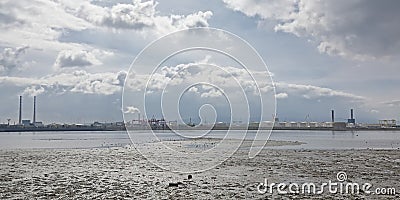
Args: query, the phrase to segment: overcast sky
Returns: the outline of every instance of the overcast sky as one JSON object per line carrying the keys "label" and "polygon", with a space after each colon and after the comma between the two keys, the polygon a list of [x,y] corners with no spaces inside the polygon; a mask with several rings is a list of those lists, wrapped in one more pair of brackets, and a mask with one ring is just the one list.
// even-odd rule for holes
{"label": "overcast sky", "polygon": [[[24,95],[23,118],[32,119],[32,96],[38,95],[37,119],[46,122],[69,122],[118,121],[122,119],[121,104],[121,91],[131,63],[141,50],[151,42],[166,34],[187,28],[202,27],[214,27],[234,33],[254,46],[266,63],[276,84],[277,114],[281,120],[294,121],[326,121],[330,119],[330,110],[335,109],[339,121],[349,118],[349,109],[354,107],[357,120],[361,122],[375,122],[379,119],[400,119],[400,72],[400,47],[400,2],[396,0],[334,0],[330,1],[288,0],[167,0],[162,1],[94,0],[0,0],[0,89],[1,93],[0,122],[5,123],[7,118],[18,121],[18,95]],[[218,92],[205,88],[191,89],[195,99],[218,97]],[[204,89],[205,95],[198,94],[198,89]],[[136,112],[133,106],[124,111]],[[188,66],[194,63],[181,63]]]}

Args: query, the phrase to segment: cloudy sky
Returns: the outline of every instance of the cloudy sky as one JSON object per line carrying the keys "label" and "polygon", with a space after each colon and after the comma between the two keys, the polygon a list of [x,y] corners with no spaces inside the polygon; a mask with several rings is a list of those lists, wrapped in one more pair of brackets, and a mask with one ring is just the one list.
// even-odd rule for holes
{"label": "cloudy sky", "polygon": [[[17,122],[18,95],[24,95],[24,118],[32,118],[32,96],[38,95],[38,119],[47,122],[67,122],[118,121],[122,119],[121,105],[122,87],[132,61],[146,45],[164,35],[187,28],[204,27],[214,27],[234,33],[248,42],[257,50],[268,66],[276,86],[277,114],[281,120],[299,120],[325,121],[330,119],[330,110],[335,108],[338,120],[347,120],[350,107],[355,109],[357,120],[363,122],[375,122],[379,119],[400,119],[399,73],[400,36],[400,2],[393,0],[338,0],[334,1],[282,0],[187,0],[183,1],[171,0],[166,1],[126,0],[0,0],[0,89],[1,93],[0,122],[4,123],[8,117]],[[203,86],[189,91],[195,99],[218,97],[218,91]],[[170,67],[171,69],[194,64],[195,60]],[[169,70],[165,67],[160,73],[167,78]],[[123,111],[136,112],[136,107],[132,106]],[[210,55],[204,55],[197,60],[210,59]],[[140,85],[140,76],[132,77]],[[193,75],[185,72],[184,77]]]}

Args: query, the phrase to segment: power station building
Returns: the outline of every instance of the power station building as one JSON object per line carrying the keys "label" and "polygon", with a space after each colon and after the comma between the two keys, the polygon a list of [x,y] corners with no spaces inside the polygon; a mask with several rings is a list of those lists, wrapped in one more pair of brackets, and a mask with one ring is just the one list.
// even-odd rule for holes
{"label": "power station building", "polygon": [[43,123],[41,122],[37,122],[36,119],[36,96],[33,97],[33,116],[32,121],[27,119],[22,119],[23,101],[23,97],[21,96],[19,96],[19,110],[18,112],[19,116],[18,121],[18,125],[23,126],[32,126],[39,127],[43,126]]}

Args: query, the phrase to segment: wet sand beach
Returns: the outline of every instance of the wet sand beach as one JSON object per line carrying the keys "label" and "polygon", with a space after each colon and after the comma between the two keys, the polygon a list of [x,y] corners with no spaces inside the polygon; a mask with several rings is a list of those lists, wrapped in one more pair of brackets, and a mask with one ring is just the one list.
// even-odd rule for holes
{"label": "wet sand beach", "polygon": [[257,186],[266,179],[270,182],[283,183],[298,183],[309,182],[320,183],[330,181],[336,181],[336,174],[340,171],[347,172],[348,181],[361,183],[368,182],[374,187],[394,187],[400,190],[400,155],[398,150],[296,150],[264,149],[257,157],[250,159],[246,157],[247,151],[243,149],[237,152],[225,162],[213,169],[198,173],[191,174],[192,178],[188,180],[188,174],[176,173],[163,170],[149,162],[133,148],[127,147],[83,149],[20,149],[0,150],[0,199],[7,199],[267,199],[330,199],[334,198],[345,199],[399,199],[400,195],[368,195],[363,193],[357,194],[332,194],[326,193],[322,195],[310,194],[277,194],[276,187],[273,193],[260,194],[257,190]]}

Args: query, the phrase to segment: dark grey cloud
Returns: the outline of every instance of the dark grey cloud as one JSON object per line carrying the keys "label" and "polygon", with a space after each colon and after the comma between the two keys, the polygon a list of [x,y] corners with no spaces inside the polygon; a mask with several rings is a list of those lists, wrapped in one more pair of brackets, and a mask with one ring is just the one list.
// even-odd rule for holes
{"label": "dark grey cloud", "polygon": [[400,20],[400,1],[394,0],[374,1],[376,0],[348,0],[326,1],[288,0],[283,2],[279,5],[276,0],[265,1],[247,0],[224,0],[228,7],[244,13],[249,16],[257,16],[262,20],[272,20],[276,22],[275,30],[294,34],[300,37],[308,38],[317,45],[318,51],[332,55],[337,55],[356,60],[383,59],[399,56],[400,52],[400,26],[397,25]]}
{"label": "dark grey cloud", "polygon": [[13,2],[7,1],[2,1],[4,2],[0,2],[0,27],[3,28],[8,28],[25,24],[25,21],[21,19],[18,18],[16,13],[13,9],[9,9],[13,7]]}
{"label": "dark grey cloud", "polygon": [[0,26],[3,28],[7,28],[15,26],[19,26],[25,23],[23,20],[17,19],[15,15],[7,14],[1,12],[3,11],[0,11]]}

